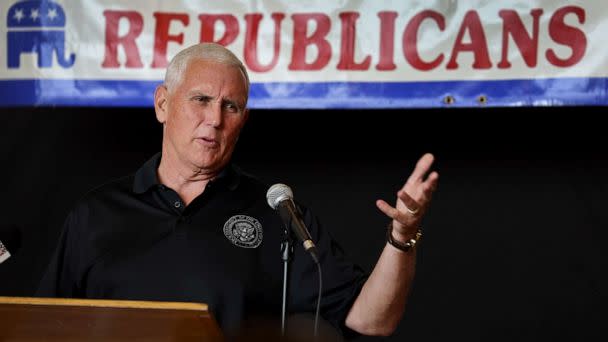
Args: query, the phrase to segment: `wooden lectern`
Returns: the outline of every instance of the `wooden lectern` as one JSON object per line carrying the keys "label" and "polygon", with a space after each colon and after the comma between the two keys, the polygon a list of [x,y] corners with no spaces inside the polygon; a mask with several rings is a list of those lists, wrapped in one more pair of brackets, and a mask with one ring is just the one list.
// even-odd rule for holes
{"label": "wooden lectern", "polygon": [[142,341],[218,341],[223,339],[217,324],[209,312],[206,304],[164,302],[107,300],[92,300],[18,297],[0,297],[0,341],[127,341],[131,342]]}

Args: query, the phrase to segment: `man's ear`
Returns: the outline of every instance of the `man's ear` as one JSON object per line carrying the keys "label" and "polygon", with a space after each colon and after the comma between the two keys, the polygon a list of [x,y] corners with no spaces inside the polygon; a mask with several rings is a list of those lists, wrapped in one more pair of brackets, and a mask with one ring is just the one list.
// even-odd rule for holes
{"label": "man's ear", "polygon": [[163,125],[166,121],[168,113],[168,91],[167,87],[163,84],[156,87],[154,95],[154,103],[156,116],[158,121]]}

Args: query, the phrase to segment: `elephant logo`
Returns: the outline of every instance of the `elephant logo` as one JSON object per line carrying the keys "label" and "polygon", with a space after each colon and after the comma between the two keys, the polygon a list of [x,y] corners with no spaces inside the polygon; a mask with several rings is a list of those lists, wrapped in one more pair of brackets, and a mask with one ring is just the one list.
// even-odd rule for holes
{"label": "elephant logo", "polygon": [[76,55],[72,53],[66,59],[65,42],[65,27],[66,19],[65,14],[61,6],[49,0],[36,1],[20,1],[11,6],[7,15],[8,30],[7,37],[8,68],[19,68],[21,53],[37,53],[38,68],[51,67],[53,62],[53,53],[55,53],[60,67],[69,68],[74,64]]}

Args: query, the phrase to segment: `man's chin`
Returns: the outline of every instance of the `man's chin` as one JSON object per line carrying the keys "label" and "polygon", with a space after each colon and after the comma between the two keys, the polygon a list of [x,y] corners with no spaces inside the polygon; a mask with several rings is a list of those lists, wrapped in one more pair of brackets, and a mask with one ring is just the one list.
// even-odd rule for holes
{"label": "man's chin", "polygon": [[206,158],[204,159],[200,159],[195,161],[194,165],[195,165],[197,169],[202,170],[206,173],[212,173],[219,172],[225,166],[226,162],[221,160],[222,159],[214,158]]}

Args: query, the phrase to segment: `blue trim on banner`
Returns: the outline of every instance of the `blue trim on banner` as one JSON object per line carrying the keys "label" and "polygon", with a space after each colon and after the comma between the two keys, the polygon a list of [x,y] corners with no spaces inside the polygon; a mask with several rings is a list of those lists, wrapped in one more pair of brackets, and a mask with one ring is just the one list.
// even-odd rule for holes
{"label": "blue trim on banner", "polygon": [[[325,82],[303,83],[274,82],[270,83],[255,83],[251,85],[249,108],[418,108],[441,107],[517,106],[608,105],[608,78],[556,78],[546,79],[472,81],[410,82]],[[153,103],[153,92],[160,81],[69,80],[54,80],[41,79],[37,80],[0,80],[0,106],[122,106],[151,107]],[[453,103],[448,105],[444,101],[449,95],[454,99]],[[485,97],[485,103],[480,105],[479,96]]]}

